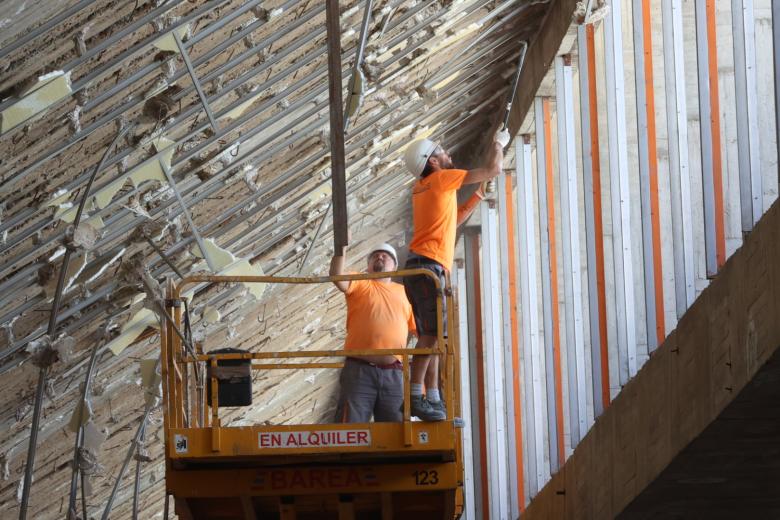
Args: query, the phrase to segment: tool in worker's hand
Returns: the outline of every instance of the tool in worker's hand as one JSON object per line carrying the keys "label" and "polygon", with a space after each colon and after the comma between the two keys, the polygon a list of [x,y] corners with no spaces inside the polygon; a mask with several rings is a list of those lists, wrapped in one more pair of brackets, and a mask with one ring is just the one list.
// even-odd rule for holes
{"label": "tool in worker's hand", "polygon": [[[521,50],[518,61],[518,65],[510,88],[507,97],[505,105],[505,111],[502,124],[495,136],[494,140],[500,144],[504,148],[509,144],[511,137],[508,127],[512,104],[518,87],[520,75],[523,69],[528,46],[527,42],[523,40]],[[495,182],[496,181],[492,180],[487,182],[484,188],[484,193],[489,194],[496,193]]]}

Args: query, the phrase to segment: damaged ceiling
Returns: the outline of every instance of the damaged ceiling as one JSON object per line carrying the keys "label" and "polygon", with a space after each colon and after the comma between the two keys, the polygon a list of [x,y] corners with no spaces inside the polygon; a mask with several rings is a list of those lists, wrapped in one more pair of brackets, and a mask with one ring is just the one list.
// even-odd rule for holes
{"label": "damaged ceiling", "polygon": [[[156,282],[208,269],[224,274],[324,275],[331,254],[328,92],[324,2],[315,0],[235,1],[65,0],[41,3],[10,0],[0,5],[0,381],[0,518],[17,516],[38,370],[35,344],[45,333],[65,248],[64,240],[92,174],[98,170],[86,200],[80,229],[89,232],[73,247],[57,323],[60,348],[47,380],[30,505],[31,518],[62,518],[66,510],[75,435],[69,425],[80,406],[86,369],[93,347],[99,350],[88,401],[88,454],[80,459],[89,479],[86,500],[91,517],[100,515],[144,410],[148,373],[142,378],[139,361],[155,357],[157,316],[145,303],[137,268],[148,269]],[[352,242],[349,253],[357,270],[371,245],[386,240],[403,248],[409,227],[409,177],[400,161],[403,147],[415,137],[433,136],[446,144],[463,163],[478,155],[473,146],[497,121],[522,40],[532,40],[547,9],[546,2],[515,0],[374,1],[346,139],[348,202]],[[231,346],[250,350],[331,349],[343,339],[343,297],[329,286],[211,286],[198,286],[190,305],[194,334],[210,349]],[[327,421],[334,409],[336,373],[325,370],[291,374],[278,371],[254,374],[254,406],[233,412],[232,423]],[[161,517],[164,491],[160,415],[154,410],[144,436],[148,456],[141,457],[140,517]],[[341,1],[343,86],[350,84],[365,2]],[[115,500],[113,518],[130,517],[133,477],[126,475]],[[194,230],[200,233],[206,254],[201,253]]]}

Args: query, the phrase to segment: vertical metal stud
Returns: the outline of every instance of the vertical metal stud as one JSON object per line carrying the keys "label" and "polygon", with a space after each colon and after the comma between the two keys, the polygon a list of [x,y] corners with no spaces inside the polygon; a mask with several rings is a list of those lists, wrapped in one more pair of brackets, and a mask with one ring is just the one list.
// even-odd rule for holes
{"label": "vertical metal stud", "polygon": [[591,364],[594,416],[600,416],[610,401],[606,309],[605,277],[602,215],[597,92],[596,93],[594,29],[592,24],[578,27],[578,42],[581,122],[581,152],[583,172],[584,208],[588,273],[589,314],[591,349]]}
{"label": "vertical metal stud", "polygon": [[484,332],[487,401],[488,437],[490,504],[490,518],[504,518],[509,516],[509,494],[506,404],[504,377],[504,361],[501,328],[501,298],[502,286],[500,278],[498,222],[497,210],[489,204],[482,204],[480,210],[482,233],[482,280],[483,286],[482,297]]}
{"label": "vertical metal stud", "polygon": [[623,386],[637,371],[636,353],[636,335],[632,247],[630,223],[630,194],[629,189],[624,71],[623,60],[622,21],[621,2],[613,2],[605,21],[605,49],[609,151],[611,210],[611,219],[613,234],[614,281],[616,298],[617,346],[619,366],[619,382]]}
{"label": "vertical metal stud", "polygon": [[472,429],[472,448],[474,471],[474,505],[476,513],[475,518],[488,518],[490,503],[488,480],[487,423],[486,418],[484,354],[482,327],[481,279],[479,233],[473,229],[467,230],[464,235],[466,279],[467,302],[470,378],[471,419],[477,430]]}
{"label": "vertical metal stud", "polygon": [[513,463],[509,463],[509,482],[510,514],[511,518],[518,518],[525,504],[525,497],[523,439],[523,409],[520,388],[520,376],[521,372],[518,321],[517,288],[517,249],[515,243],[514,207],[512,197],[512,181],[510,175],[501,173],[498,178],[497,196],[498,200],[500,261],[501,265],[501,278],[504,282],[502,292],[502,310],[504,357],[504,376],[506,397],[507,437],[508,449]]}
{"label": "vertical metal stud", "polygon": [[[771,3],[772,5],[772,35],[773,53],[774,75],[775,99],[775,123],[777,146],[778,164],[780,164],[780,2],[775,1]],[[778,183],[780,183],[780,168],[778,171]]]}
{"label": "vertical metal stud", "polygon": [[555,223],[552,178],[552,154],[549,99],[537,97],[535,101],[535,116],[537,147],[537,189],[540,215],[539,224],[541,260],[542,298],[544,329],[545,359],[549,458],[551,474],[557,472],[564,461],[562,379],[560,360],[560,350],[557,275],[555,239]]}
{"label": "vertical metal stud", "polygon": [[583,301],[580,250],[579,190],[577,176],[574,128],[574,110],[571,61],[569,55],[555,57],[555,66],[557,129],[558,164],[560,184],[564,294],[567,365],[570,434],[572,450],[587,431],[587,396],[585,370],[584,329],[582,306]]}
{"label": "vertical metal stud", "polygon": [[522,326],[524,356],[523,371],[524,376],[526,431],[524,438],[526,446],[527,477],[529,490],[527,500],[535,495],[545,482],[544,467],[544,388],[542,382],[543,375],[541,363],[542,355],[540,346],[539,301],[537,286],[538,269],[537,264],[537,247],[535,237],[536,224],[535,219],[535,201],[533,189],[532,148],[528,134],[515,138],[515,155],[517,182],[517,209],[519,248],[522,253],[519,264],[520,269],[519,276],[520,281]]}
{"label": "vertical metal stud", "polygon": [[633,0],[633,30],[638,141],[641,214],[644,274],[645,313],[648,353],[652,353],[664,340],[665,333],[663,282],[658,191],[658,170],[655,111],[655,99],[653,87],[652,32],[650,8],[650,0]]}
{"label": "vertical metal stud", "polygon": [[760,140],[758,120],[758,93],[756,63],[756,47],[755,24],[753,0],[731,0],[733,40],[738,157],[742,232],[750,232],[763,213],[763,194],[760,161]]}
{"label": "vertical metal stud", "polygon": [[474,423],[471,413],[472,408],[471,397],[472,382],[470,365],[469,330],[470,323],[467,302],[467,280],[465,267],[461,263],[456,268],[455,279],[459,305],[458,306],[460,332],[459,337],[460,342],[459,351],[461,356],[460,367],[461,410],[465,420],[462,430],[463,461],[464,467],[464,520],[476,520],[475,497],[475,484],[473,438],[472,424]]}
{"label": "vertical metal stud", "polygon": [[687,107],[685,84],[681,0],[663,0],[662,7],[663,41],[665,80],[667,125],[670,167],[670,191],[674,264],[676,314],[679,319],[695,299],[694,266],[692,211],[689,160],[687,118]]}
{"label": "vertical metal stud", "polygon": [[722,166],[720,140],[719,92],[717,73],[717,53],[715,36],[715,7],[714,0],[702,0],[694,3],[695,7],[700,125],[701,133],[702,182],[704,206],[705,253],[707,277],[714,277],[725,260],[725,247],[723,213],[722,176]]}

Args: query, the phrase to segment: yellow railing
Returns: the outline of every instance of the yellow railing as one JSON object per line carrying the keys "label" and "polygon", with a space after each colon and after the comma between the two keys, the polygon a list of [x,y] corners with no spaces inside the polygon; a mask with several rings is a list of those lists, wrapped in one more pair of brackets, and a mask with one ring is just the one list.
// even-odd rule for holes
{"label": "yellow railing", "polygon": [[[173,321],[167,320],[161,331],[161,346],[164,422],[166,439],[171,428],[211,428],[213,441],[218,445],[220,425],[217,368],[220,360],[289,360],[295,358],[319,358],[376,355],[376,350],[268,351],[259,352],[210,354],[203,352],[200,344],[185,346],[182,340],[182,289],[188,286],[201,283],[248,283],[313,284],[422,275],[431,278],[437,290],[437,312],[438,336],[437,347],[430,349],[383,349],[382,354],[403,356],[404,364],[403,374],[404,388],[403,421],[404,445],[411,446],[410,386],[409,357],[413,355],[437,355],[443,357],[441,373],[443,397],[450,414],[459,413],[459,404],[455,390],[459,370],[456,361],[458,326],[456,320],[456,301],[452,293],[448,274],[443,291],[437,275],[425,269],[412,269],[400,271],[319,277],[230,276],[200,275],[186,277],[177,285],[169,283],[167,294],[166,307]],[[301,362],[293,363],[284,361],[275,363],[250,363],[250,370],[342,368],[343,362]],[[448,338],[443,335],[443,297],[447,298]],[[206,365],[210,366],[211,400],[207,402],[205,390]]]}

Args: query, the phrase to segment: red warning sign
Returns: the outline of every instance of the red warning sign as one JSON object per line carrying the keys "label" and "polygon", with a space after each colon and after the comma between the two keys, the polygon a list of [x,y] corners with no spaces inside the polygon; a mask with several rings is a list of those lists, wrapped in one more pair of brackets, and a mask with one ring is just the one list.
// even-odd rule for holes
{"label": "red warning sign", "polygon": [[317,448],[360,446],[371,446],[370,430],[328,430],[326,431],[301,431],[279,432],[259,432],[258,437],[259,448],[264,449]]}

